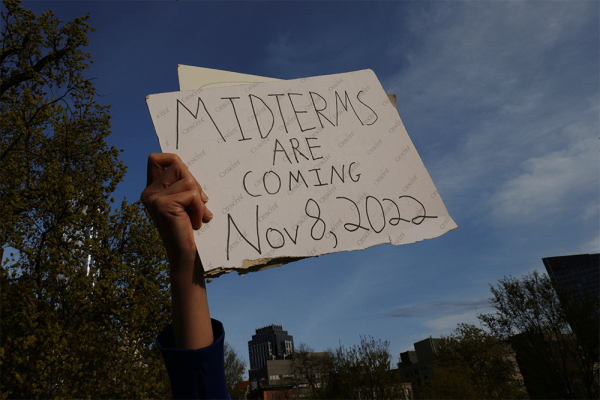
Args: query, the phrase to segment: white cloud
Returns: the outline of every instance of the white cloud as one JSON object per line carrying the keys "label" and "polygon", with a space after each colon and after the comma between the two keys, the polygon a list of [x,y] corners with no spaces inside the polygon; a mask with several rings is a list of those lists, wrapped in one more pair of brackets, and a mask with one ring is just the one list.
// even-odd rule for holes
{"label": "white cloud", "polygon": [[591,138],[578,141],[565,150],[550,152],[540,157],[529,158],[521,164],[523,172],[516,177],[505,182],[491,200],[494,217],[499,221],[526,221],[549,216],[555,214],[570,204],[574,204],[581,195],[595,189],[598,184],[598,158],[597,139]]}
{"label": "white cloud", "polygon": [[457,327],[459,323],[471,324],[481,328],[476,312],[464,312],[466,313],[458,314],[448,315],[426,321],[423,325],[431,329],[430,335],[438,337],[443,336],[449,336]]}
{"label": "white cloud", "polygon": [[444,299],[444,300],[407,306],[399,307],[391,311],[387,314],[388,316],[404,318],[411,317],[427,317],[432,315],[445,314],[460,314],[464,312],[473,312],[477,310],[482,310],[489,307],[487,299],[469,300],[454,300]]}
{"label": "white cloud", "polygon": [[[594,218],[598,219],[600,212],[600,203],[596,202],[595,203],[591,203],[583,210],[582,217],[584,219],[589,219]],[[600,232],[600,228],[599,226],[599,230]]]}
{"label": "white cloud", "polygon": [[389,312],[387,315],[396,318],[409,318],[412,324],[418,323],[423,326],[428,328],[429,332],[419,334],[424,337],[431,335],[438,337],[442,335],[447,336],[451,334],[456,328],[459,323],[473,324],[480,327],[480,325],[476,315],[493,311],[485,297],[485,299],[467,300],[469,299],[460,300],[444,299],[436,301],[408,306],[399,307]]}
{"label": "white cloud", "polygon": [[600,253],[600,234],[591,239],[589,242],[583,244],[572,254],[583,254],[588,253],[586,254]]}

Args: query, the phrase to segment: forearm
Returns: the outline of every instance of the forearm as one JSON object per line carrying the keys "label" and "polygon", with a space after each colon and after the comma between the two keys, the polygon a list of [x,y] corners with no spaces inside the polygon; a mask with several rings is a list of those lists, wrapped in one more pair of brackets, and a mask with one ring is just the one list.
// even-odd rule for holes
{"label": "forearm", "polygon": [[214,341],[208,306],[203,269],[196,248],[193,230],[201,227],[203,222],[209,222],[213,216],[205,205],[208,198],[185,164],[174,154],[150,154],[148,161],[148,177],[146,189],[142,192],[141,199],[156,225],[169,258],[172,302],[172,322],[173,338],[175,346],[182,349],[198,349],[211,345]]}
{"label": "forearm", "polygon": [[176,347],[186,349],[197,349],[209,346],[214,340],[207,297],[203,268],[199,256],[194,251],[195,255],[171,261],[171,281],[173,338]]}

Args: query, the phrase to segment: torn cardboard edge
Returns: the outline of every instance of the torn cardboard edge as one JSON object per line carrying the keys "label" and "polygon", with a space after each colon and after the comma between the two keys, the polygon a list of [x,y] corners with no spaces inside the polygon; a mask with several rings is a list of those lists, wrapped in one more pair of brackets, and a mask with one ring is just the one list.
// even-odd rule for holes
{"label": "torn cardboard edge", "polygon": [[[365,250],[363,249],[345,250],[338,252],[328,253],[305,257],[285,257],[263,258],[252,260],[244,259],[242,266],[238,268],[232,268],[220,267],[205,271],[205,275],[207,278],[214,279],[222,275],[228,274],[232,272],[237,272],[239,276],[243,276],[247,274],[281,266],[308,258],[315,258],[330,254],[335,254],[344,252]],[[402,244],[394,244],[390,235],[389,237],[389,242],[385,243],[375,244],[366,248],[390,244],[395,246],[399,246]],[[420,242],[426,240],[434,239],[437,237],[430,237],[411,243],[411,244]],[[457,229],[458,225],[448,231],[447,233]]]}

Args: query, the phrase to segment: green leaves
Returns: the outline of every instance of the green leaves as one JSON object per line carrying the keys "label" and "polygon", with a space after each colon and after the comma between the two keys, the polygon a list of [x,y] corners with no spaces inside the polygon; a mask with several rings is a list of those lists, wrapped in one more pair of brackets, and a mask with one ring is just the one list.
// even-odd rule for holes
{"label": "green leaves", "polygon": [[246,364],[231,345],[227,341],[224,344],[224,358],[225,374],[228,393],[232,399],[239,398],[244,396],[244,391],[239,389],[239,384],[243,381],[243,377],[246,370]]}
{"label": "green leaves", "polygon": [[443,338],[437,350],[437,355],[432,365],[432,379],[424,385],[419,386],[415,391],[415,397],[425,399],[445,399],[466,398],[477,399],[526,398],[527,394],[521,380],[518,379],[518,367],[512,349],[499,339],[474,325],[460,324],[451,336]]}
{"label": "green leaves", "polygon": [[399,377],[390,371],[392,356],[389,350],[389,342],[375,339],[369,336],[361,337],[361,344],[348,348],[341,345],[326,356],[314,353],[306,346],[301,346],[294,355],[294,374],[296,378],[296,384],[300,386],[307,384],[311,392],[301,394],[310,398],[343,399],[373,399],[404,398],[403,388]]}
{"label": "green leaves", "polygon": [[1,392],[3,398],[25,397],[126,398],[162,397],[169,384],[160,355],[154,344],[157,332],[169,322],[170,297],[165,253],[155,229],[140,203],[129,204],[123,202],[120,209],[112,210],[108,200],[127,169],[118,158],[119,150],[107,145],[105,139],[111,133],[109,107],[97,104],[94,84],[83,76],[90,55],[81,50],[87,43],[88,15],[63,24],[49,11],[38,17],[14,0],[4,0],[0,64],[0,215],[0,245],[17,249],[17,255],[0,269],[2,321],[1,354]]}
{"label": "green leaves", "polygon": [[390,365],[392,357],[389,351],[389,342],[375,339],[369,336],[361,337],[361,343],[350,348],[346,348],[340,345],[333,353],[332,359],[334,375],[330,385],[331,393],[337,398],[371,399],[378,398],[396,398],[403,395],[400,384],[390,372]]}
{"label": "green leaves", "polygon": [[580,296],[570,289],[555,285],[547,275],[540,275],[536,271],[521,278],[506,277],[499,281],[498,285],[491,288],[493,296],[489,303],[496,309],[495,313],[485,314],[480,317],[496,336],[509,341],[517,353],[517,358],[531,397],[546,398],[598,398],[598,372],[599,324],[600,308],[599,299],[586,295]]}

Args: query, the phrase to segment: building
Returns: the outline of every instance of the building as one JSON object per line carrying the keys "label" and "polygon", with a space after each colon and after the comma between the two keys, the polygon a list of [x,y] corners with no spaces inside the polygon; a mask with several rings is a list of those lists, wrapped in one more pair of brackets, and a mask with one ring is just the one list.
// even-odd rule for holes
{"label": "building", "polygon": [[[301,373],[299,376],[294,376],[294,355],[290,355],[289,359],[281,360],[267,360],[261,368],[254,370],[253,369],[249,370],[249,380],[259,382],[267,386],[276,386],[287,385],[300,382],[305,383]],[[329,357],[329,352],[315,352],[307,354],[310,359],[321,358],[325,358]],[[320,367],[315,367],[314,370],[317,371]]]}
{"label": "building", "polygon": [[292,360],[267,360],[261,368],[255,370],[251,369],[249,372],[249,378],[250,382],[254,381],[259,382],[266,386],[278,386],[292,384],[293,372]]}
{"label": "building", "polygon": [[431,338],[431,337],[415,343],[414,344],[415,351],[407,351],[400,354],[400,361],[398,364],[398,372],[403,382],[420,383],[432,377],[432,370],[430,365],[437,353],[441,340],[438,338]]}
{"label": "building", "polygon": [[[401,381],[407,385],[404,388],[406,398],[413,398],[412,390],[428,380],[433,378],[433,372],[432,365],[438,354],[442,339],[431,337],[415,343],[414,344],[415,351],[407,351],[400,354],[400,361],[398,364],[398,369],[396,373],[399,374]],[[524,387],[523,377],[516,359],[515,352],[509,343],[501,343],[504,350],[504,357],[509,360],[512,366],[512,373],[513,379],[520,387]]]}
{"label": "building", "polygon": [[549,276],[559,285],[563,287],[573,287],[579,293],[587,292],[591,296],[600,296],[600,254],[582,254],[580,255],[575,255],[552,257],[542,258],[543,262]]}
{"label": "building", "polygon": [[249,371],[249,379],[251,384],[251,388],[255,391],[254,396],[265,400],[290,399],[294,397],[293,393],[296,386],[293,373],[292,359],[285,360],[267,360],[260,369]]}
{"label": "building", "polygon": [[[592,303],[600,298],[600,254],[596,253],[542,258],[543,262],[548,274],[552,278],[560,300],[567,310],[566,317],[573,334],[560,336],[550,335],[541,339],[543,341],[560,343],[575,350],[580,349],[585,353],[578,355],[577,359],[581,360],[598,360],[600,352],[600,344],[598,338],[598,325],[599,327],[597,303]],[[529,382],[536,380],[534,373],[525,374],[529,391],[543,397],[548,395],[544,390],[544,385],[535,386]],[[567,295],[561,294],[560,288],[574,290],[574,299]],[[553,370],[560,369],[553,366],[551,370],[545,376],[552,376]],[[538,372],[535,368],[523,367],[528,371]],[[526,364],[526,357],[521,357],[520,364]],[[596,371],[598,367],[597,361],[593,367]],[[545,345],[544,348],[552,346]],[[585,295],[589,296],[586,300]]]}
{"label": "building", "polygon": [[395,382],[401,382],[399,388],[402,392],[403,396],[398,395],[397,398],[400,399],[414,399],[412,384],[409,382],[403,380],[401,373],[399,369],[391,369],[390,372]]}
{"label": "building", "polygon": [[283,329],[281,325],[273,325],[257,329],[255,334],[252,336],[252,340],[248,342],[250,366],[250,370],[258,370],[264,368],[267,360],[284,360],[294,351],[293,336]]}

